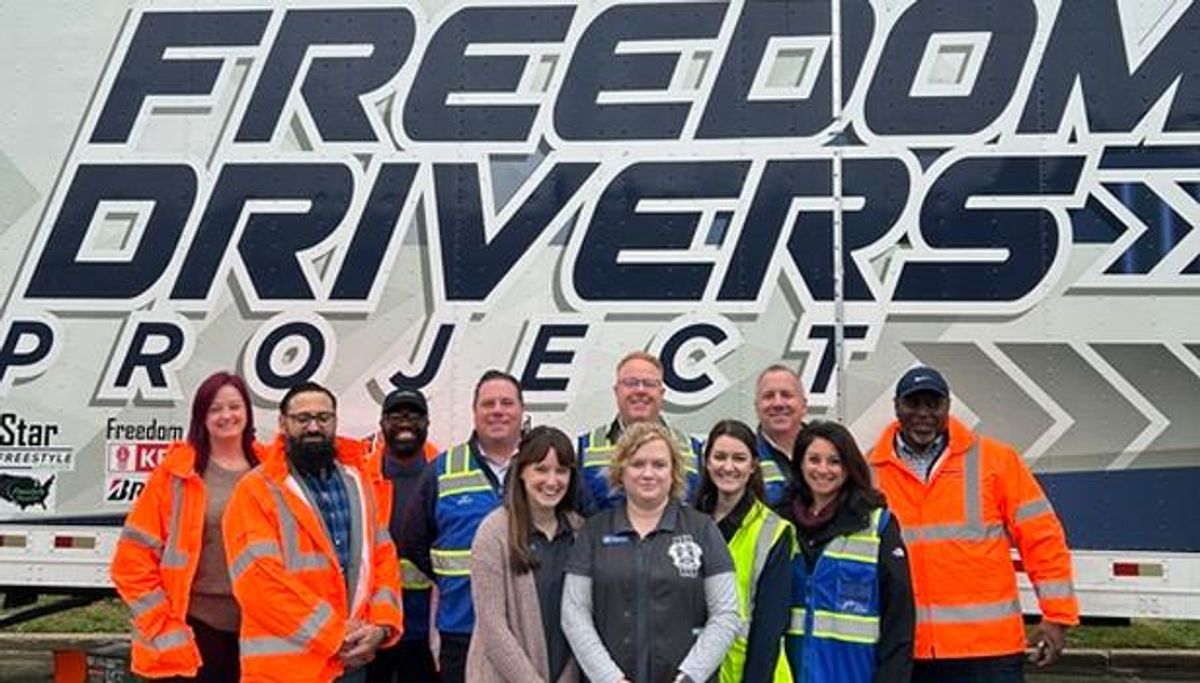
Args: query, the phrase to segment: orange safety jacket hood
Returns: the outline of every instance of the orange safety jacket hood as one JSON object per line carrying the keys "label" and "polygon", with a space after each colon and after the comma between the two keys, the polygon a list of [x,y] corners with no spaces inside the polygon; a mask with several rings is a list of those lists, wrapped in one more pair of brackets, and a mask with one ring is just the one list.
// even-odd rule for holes
{"label": "orange safety jacket hood", "polygon": [[1073,587],[1071,559],[1063,529],[1041,487],[1016,451],[1006,444],[977,435],[955,418],[950,416],[948,445],[924,482],[894,452],[899,423],[894,421],[881,435],[869,458],[879,487],[886,495],[889,508],[899,518],[908,550],[917,614],[915,657],[924,659],[992,656],[1019,653],[1025,649],[1025,635],[1011,548],[1015,545],[1037,593],[1041,610],[1047,620],[1069,625],[1078,623],[1078,604]]}
{"label": "orange safety jacket hood", "polygon": [[281,436],[266,451],[261,466],[242,479],[231,498],[223,526],[234,592],[243,611],[240,641],[243,681],[332,681],[344,671],[338,654],[350,629],[360,622],[389,628],[390,636],[382,645],[394,644],[401,632],[402,613],[396,553],[375,495],[377,483],[366,467],[365,446],[360,440],[336,439],[337,473],[346,485],[355,536],[350,576],[344,576],[319,510],[310,504],[299,481],[290,472]]}

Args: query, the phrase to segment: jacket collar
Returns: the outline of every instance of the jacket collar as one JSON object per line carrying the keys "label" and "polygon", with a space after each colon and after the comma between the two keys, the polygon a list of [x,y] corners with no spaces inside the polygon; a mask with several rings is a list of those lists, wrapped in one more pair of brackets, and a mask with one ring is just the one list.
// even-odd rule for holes
{"label": "jacket collar", "polygon": [[[895,451],[894,445],[900,429],[899,420],[894,420],[883,432],[872,451],[869,462],[873,465],[895,464],[904,467]],[[957,418],[952,415],[948,417],[947,427],[949,434],[946,452],[942,458],[957,456],[966,452],[978,438],[976,434]]]}
{"label": "jacket collar", "polygon": [[[277,482],[283,482],[290,473],[286,455],[285,438],[282,434],[278,434],[273,442],[263,450],[261,467],[264,474]],[[368,454],[368,448],[364,441],[338,436],[335,439],[335,459],[340,463],[347,466],[364,469],[364,464]]]}
{"label": "jacket collar", "polygon": [[195,475],[195,462],[197,455],[195,449],[186,441],[176,441],[171,444],[163,460],[162,466],[174,476],[186,479]]}

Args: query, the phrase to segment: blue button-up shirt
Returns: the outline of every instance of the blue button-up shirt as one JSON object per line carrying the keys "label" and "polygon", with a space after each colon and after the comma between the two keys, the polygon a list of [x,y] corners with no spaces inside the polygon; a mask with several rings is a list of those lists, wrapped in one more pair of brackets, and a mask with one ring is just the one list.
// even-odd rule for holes
{"label": "blue button-up shirt", "polygon": [[336,469],[331,467],[320,474],[303,473],[300,478],[315,500],[335,550],[344,577],[349,575],[352,527],[350,502],[344,481]]}

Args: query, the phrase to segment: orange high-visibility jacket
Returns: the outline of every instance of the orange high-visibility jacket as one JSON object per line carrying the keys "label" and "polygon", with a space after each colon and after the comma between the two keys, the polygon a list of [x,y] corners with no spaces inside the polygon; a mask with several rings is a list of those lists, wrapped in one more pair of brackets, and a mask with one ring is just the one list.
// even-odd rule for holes
{"label": "orange high-visibility jacket", "polygon": [[[375,495],[381,509],[386,529],[390,524],[394,496],[393,493],[393,482],[383,475],[383,461],[386,451],[386,442],[382,434],[377,433],[366,442],[370,451],[367,457],[367,466],[375,480]],[[404,590],[429,590],[434,586],[433,581],[412,562],[402,557],[399,561],[402,583]],[[442,450],[428,440],[424,443],[423,456],[427,463],[435,461]]]}
{"label": "orange high-visibility jacket", "polygon": [[332,681],[344,672],[338,653],[352,621],[389,627],[392,635],[381,645],[390,645],[400,637],[402,617],[397,559],[382,510],[375,500],[376,483],[365,466],[365,448],[361,441],[337,438],[337,474],[343,478],[351,505],[353,538],[350,577],[344,577],[320,512],[311,505],[299,481],[289,471],[281,436],[264,453],[262,464],[244,477],[233,492],[222,524],[235,597],[241,606],[240,658],[243,681]]}
{"label": "orange high-visibility jacket", "polygon": [[154,471],[127,516],[110,568],[111,578],[118,592],[131,609],[133,630],[131,647],[132,671],[145,677],[195,676],[201,663],[192,632],[185,622],[192,583],[198,564],[202,541],[206,501],[203,480],[194,470],[196,452],[187,442],[174,442]]}
{"label": "orange high-visibility jacket", "polygon": [[879,486],[886,495],[888,506],[900,520],[909,555],[917,615],[915,655],[919,660],[1007,655],[1025,651],[1025,636],[1009,539],[1018,550],[1025,569],[1036,590],[1043,615],[1049,621],[1066,625],[1077,625],[1080,613],[1073,587],[1071,558],[1062,526],[1037,481],[1013,447],[975,434],[957,419],[949,417],[949,442],[926,483],[921,481],[894,452],[898,421],[886,428],[869,457]]}

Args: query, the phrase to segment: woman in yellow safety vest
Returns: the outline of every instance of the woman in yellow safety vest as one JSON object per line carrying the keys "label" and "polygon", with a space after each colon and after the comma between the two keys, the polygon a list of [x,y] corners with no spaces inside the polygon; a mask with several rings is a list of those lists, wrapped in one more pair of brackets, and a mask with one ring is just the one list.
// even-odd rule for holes
{"label": "woman in yellow safety vest", "polygon": [[737,420],[722,420],[711,429],[704,449],[702,479],[695,508],[712,516],[729,548],[734,562],[742,626],[720,669],[720,683],[761,682],[791,683],[792,679],[782,652],[782,641],[788,624],[791,587],[791,560],[794,550],[794,532],[791,526],[763,503],[764,481],[757,455],[755,434],[749,426]]}

